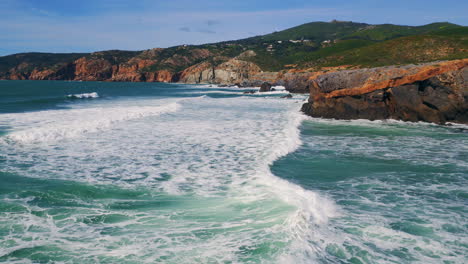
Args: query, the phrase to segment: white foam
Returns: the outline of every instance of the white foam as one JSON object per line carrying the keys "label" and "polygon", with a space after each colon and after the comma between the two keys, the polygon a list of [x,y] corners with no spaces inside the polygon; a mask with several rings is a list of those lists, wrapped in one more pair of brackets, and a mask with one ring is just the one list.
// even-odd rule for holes
{"label": "white foam", "polygon": [[[298,127],[305,118],[298,110],[299,105],[289,100],[259,97],[214,99],[206,97],[201,100],[187,100],[151,107],[151,101],[139,101],[140,105],[124,106],[123,104],[80,109],[63,110],[7,115],[14,131],[7,136],[14,144],[2,144],[2,152],[18,154],[7,158],[5,164],[9,169],[31,177],[53,177],[96,184],[106,184],[129,188],[148,188],[157,195],[164,194],[184,198],[181,207],[162,209],[150,208],[137,212],[131,209],[118,212],[130,215],[131,221],[97,226],[85,226],[69,218],[57,233],[46,233],[37,241],[65,241],[73,234],[73,243],[64,242],[68,250],[79,253],[82,257],[101,256],[123,257],[132,254],[145,257],[146,262],[157,262],[161,256],[170,256],[169,260],[185,263],[198,262],[240,262],[241,250],[270,244],[272,240],[285,245],[277,247],[266,262],[289,258],[299,263],[307,256],[315,256],[320,249],[313,246],[309,242],[323,237],[322,228],[328,225],[328,220],[337,215],[337,208],[330,199],[272,175],[269,167],[275,160],[297,149],[301,142]],[[107,235],[103,239],[99,232],[104,228],[124,228],[128,226],[129,231],[115,236]],[[100,205],[99,209],[80,213],[84,216],[113,213],[108,206]],[[200,232],[211,234],[211,230],[221,230],[219,234],[206,239],[193,235]],[[171,115],[158,115],[171,109]],[[181,107],[184,111],[173,111]],[[29,144],[39,142],[44,144]]]}
{"label": "white foam", "polygon": [[283,86],[272,86],[272,88],[275,88],[273,89],[280,91],[278,90],[283,90],[287,89]]}
{"label": "white foam", "polygon": [[[162,106],[126,107],[89,108],[85,109],[59,110],[45,111],[21,114],[14,114],[2,116],[13,120],[19,117],[21,121],[18,127],[26,126],[26,128],[8,134],[5,139],[23,143],[34,142],[54,141],[66,138],[75,137],[87,133],[92,133],[108,129],[115,123],[120,122],[177,111],[181,106],[177,103],[173,103]],[[33,123],[34,127],[30,127]]]}
{"label": "white foam", "polygon": [[289,94],[289,92],[285,90],[279,90],[281,91],[276,91],[260,92],[256,93],[256,95],[268,95],[283,94]]}
{"label": "white foam", "polygon": [[[463,200],[455,198],[453,194],[466,192],[464,186],[468,164],[463,158],[467,153],[468,138],[462,133],[450,127],[426,123],[414,123],[391,120],[381,121],[353,120],[353,121],[310,118],[306,126],[314,126],[314,134],[306,137],[304,142],[319,160],[329,158],[347,163],[358,161],[370,168],[362,169],[363,175],[355,175],[351,169],[349,177],[344,171],[341,180],[334,182],[329,192],[343,203],[344,218],[334,219],[332,227],[340,232],[330,232],[324,241],[330,245],[336,245],[348,259],[356,255],[354,250],[348,251],[349,246],[369,253],[369,262],[390,263],[402,262],[402,258],[387,252],[401,252],[418,263],[435,263],[442,259],[455,263],[463,263],[462,245],[451,242],[466,240],[467,235],[460,233],[455,235],[442,229],[447,224],[459,227],[465,222],[463,214],[454,208],[463,208]],[[391,226],[396,222],[408,222],[431,232],[419,234],[410,227],[401,231]]]}
{"label": "white foam", "polygon": [[322,118],[308,117],[308,119],[315,122],[319,123],[323,123],[341,125],[369,126],[377,127],[378,126],[387,126],[387,128],[392,125],[398,125],[412,127],[424,127],[426,130],[428,127],[439,128],[451,128],[468,129],[468,125],[461,124],[449,122],[447,122],[447,125],[442,125],[434,123],[421,121],[415,122],[406,121],[391,119],[378,120],[358,119],[347,120],[347,119]]}
{"label": "white foam", "polygon": [[84,99],[94,98],[98,98],[99,97],[98,93],[94,92],[91,93],[74,94],[70,94],[66,96],[69,98]]}
{"label": "white foam", "polygon": [[[255,93],[246,93],[243,91],[237,91],[240,89],[236,89],[236,90],[225,91],[221,90],[211,91],[204,91],[190,92],[186,92],[186,94],[220,94],[239,95],[259,96],[273,95],[288,94],[289,94],[289,92],[284,90],[280,91],[259,92],[257,91],[259,90],[255,90]],[[252,91],[252,89],[251,89],[247,89],[245,90]]]}
{"label": "white foam", "polygon": [[446,123],[451,127],[461,129],[468,130],[468,124],[462,124],[450,122]]}

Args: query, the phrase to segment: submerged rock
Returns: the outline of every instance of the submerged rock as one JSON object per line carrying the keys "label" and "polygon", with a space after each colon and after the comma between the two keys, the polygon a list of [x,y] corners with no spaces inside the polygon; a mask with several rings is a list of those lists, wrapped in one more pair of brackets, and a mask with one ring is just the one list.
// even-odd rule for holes
{"label": "submerged rock", "polygon": [[271,91],[272,85],[270,83],[266,82],[264,82],[260,87],[259,93],[260,92],[266,92]]}

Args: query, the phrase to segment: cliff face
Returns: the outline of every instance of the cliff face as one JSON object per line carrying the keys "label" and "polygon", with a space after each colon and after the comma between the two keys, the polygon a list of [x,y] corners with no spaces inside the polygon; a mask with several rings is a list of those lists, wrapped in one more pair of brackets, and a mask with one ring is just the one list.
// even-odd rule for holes
{"label": "cliff face", "polygon": [[95,59],[79,58],[75,63],[75,75],[74,80],[93,81],[97,81],[110,79],[114,70],[113,65],[108,61],[104,59]]}
{"label": "cliff face", "polygon": [[124,63],[119,65],[114,65],[112,68],[112,74],[110,80],[115,81],[121,81],[140,82],[145,80],[145,76],[141,73],[140,74],[141,69],[152,65],[154,62],[150,60],[135,59],[131,59],[128,63]]}
{"label": "cliff face", "polygon": [[[91,53],[49,53],[31,52],[0,56],[0,79],[25,80],[65,80],[150,82],[154,81],[194,83],[239,83],[243,85],[258,85],[265,81],[272,83],[284,84],[290,92],[309,92],[308,82],[309,72],[314,71],[318,74],[333,71],[330,67],[360,68],[428,62],[443,60],[468,58],[468,27],[445,23],[435,23],[419,27],[391,25],[372,25],[360,23],[331,21],[333,22],[312,22],[278,32],[244,39],[197,45],[182,45],[166,48],[159,48],[137,51],[110,50]],[[272,73],[267,75],[264,71]],[[280,72],[278,77],[275,72]]]}
{"label": "cliff face", "polygon": [[438,123],[453,122],[468,123],[468,59],[398,67],[382,67],[378,68],[343,71],[323,74],[316,76],[311,76],[307,82],[310,88],[310,95],[309,102],[305,104],[302,109],[306,114],[316,117],[347,119],[395,119],[407,121],[424,121]]}
{"label": "cliff face", "polygon": [[281,73],[278,77],[282,82],[286,89],[287,90],[292,93],[310,93],[311,84],[310,80],[314,79],[320,76],[325,74],[339,71],[351,67],[348,65],[344,65],[336,67],[325,67],[318,71],[308,70],[310,69],[302,70],[294,70],[296,69],[291,70]]}
{"label": "cliff face", "polygon": [[237,59],[232,59],[214,68],[214,83],[237,83],[249,78],[254,75],[261,72],[261,69],[255,64],[251,62],[244,61]]}
{"label": "cliff face", "polygon": [[211,82],[214,78],[214,69],[213,65],[209,62],[203,62],[198,64],[197,64],[190,67],[182,71],[177,77],[179,82],[186,83],[207,83]]}
{"label": "cliff face", "polygon": [[218,65],[215,65],[211,62],[205,61],[190,67],[182,71],[178,76],[178,81],[184,83],[213,83],[230,84],[239,83],[252,77],[262,72],[259,66],[251,62],[246,61],[244,60],[257,55],[252,51],[247,51],[234,58],[226,61]]}
{"label": "cliff face", "polygon": [[0,72],[0,79],[23,80],[71,80],[94,81],[116,81],[139,82],[171,82],[194,83],[218,83],[229,84],[247,80],[252,76],[261,72],[260,68],[254,63],[242,60],[257,55],[252,51],[247,51],[233,58],[218,56],[206,49],[188,49],[184,47],[179,47],[174,50],[156,49],[146,51],[139,53],[127,53],[118,51],[98,52],[87,55],[68,63],[61,63],[44,67],[39,67],[35,64],[21,63],[5,72]]}

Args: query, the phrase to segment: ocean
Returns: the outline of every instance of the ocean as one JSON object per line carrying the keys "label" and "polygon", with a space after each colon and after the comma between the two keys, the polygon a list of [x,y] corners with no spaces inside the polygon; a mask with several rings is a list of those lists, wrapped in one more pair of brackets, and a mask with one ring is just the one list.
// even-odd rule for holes
{"label": "ocean", "polygon": [[0,263],[411,263],[468,263],[468,127],[461,125],[441,126],[433,124],[392,121],[343,121],[305,117],[299,110],[308,96],[295,94],[291,99],[280,98],[289,93],[279,87],[276,91],[259,94],[244,94],[249,88],[151,83],[67,82],[63,81],[0,81]]}

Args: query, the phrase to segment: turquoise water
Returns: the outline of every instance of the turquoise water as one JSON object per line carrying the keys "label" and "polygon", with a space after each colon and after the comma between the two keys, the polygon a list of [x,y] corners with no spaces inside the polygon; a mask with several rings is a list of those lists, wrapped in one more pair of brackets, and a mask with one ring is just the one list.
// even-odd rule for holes
{"label": "turquoise water", "polygon": [[265,94],[244,95],[246,89],[147,83],[0,81],[0,263],[463,263],[467,261],[468,135],[465,126],[442,127],[434,125],[396,122],[338,121],[307,118],[298,112],[306,97],[297,95],[292,99],[281,99],[287,92],[283,90]]}

